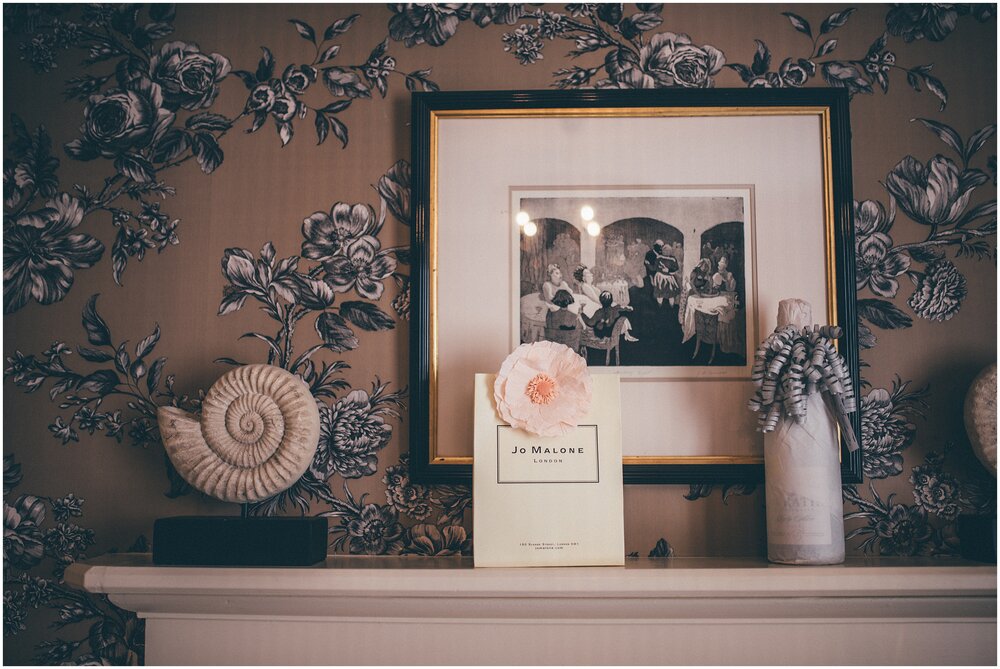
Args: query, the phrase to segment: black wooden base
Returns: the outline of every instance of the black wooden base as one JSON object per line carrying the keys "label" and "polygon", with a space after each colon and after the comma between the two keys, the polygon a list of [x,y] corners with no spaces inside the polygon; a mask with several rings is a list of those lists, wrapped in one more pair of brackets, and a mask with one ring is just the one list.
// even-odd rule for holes
{"label": "black wooden base", "polygon": [[307,566],[325,560],[327,552],[327,539],[328,523],[326,517],[267,517],[183,516],[157,519],[154,524],[153,539],[153,563],[159,565],[244,566]]}
{"label": "black wooden base", "polygon": [[959,549],[962,556],[967,559],[990,563],[997,563],[997,518],[993,516],[975,516],[966,515],[958,517],[956,525],[957,534],[960,542]]}

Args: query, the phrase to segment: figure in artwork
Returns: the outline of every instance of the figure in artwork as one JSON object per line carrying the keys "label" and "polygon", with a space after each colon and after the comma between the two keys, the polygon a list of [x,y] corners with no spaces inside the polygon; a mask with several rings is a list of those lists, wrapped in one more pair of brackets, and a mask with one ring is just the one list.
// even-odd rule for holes
{"label": "figure in artwork", "polygon": [[554,311],[560,308],[554,302],[555,295],[561,290],[570,293],[570,287],[563,278],[561,268],[556,264],[548,264],[546,271],[549,278],[542,284],[540,293],[544,302],[549,306],[550,310]]}
{"label": "figure in artwork", "polygon": [[545,339],[551,341],[563,344],[577,351],[579,347],[581,324],[581,317],[578,312],[568,309],[575,301],[569,290],[560,288],[555,293],[552,300],[552,304],[556,309],[547,311],[545,325]]}
{"label": "figure in artwork", "polygon": [[631,325],[625,313],[633,311],[632,307],[624,307],[614,304],[612,293],[604,290],[599,296],[599,302],[602,306],[590,317],[584,316],[583,321],[587,326],[592,328],[595,336],[599,338],[606,338],[610,336],[619,320],[623,320],[623,335],[626,341],[634,342],[638,340],[631,333]]}
{"label": "figure in artwork", "polygon": [[675,256],[665,254],[664,241],[656,240],[651,248],[644,257],[644,264],[647,274],[650,275],[655,297],[660,304],[665,298],[674,304],[674,298],[680,293],[680,285],[677,279],[677,272],[679,268],[679,264]]}

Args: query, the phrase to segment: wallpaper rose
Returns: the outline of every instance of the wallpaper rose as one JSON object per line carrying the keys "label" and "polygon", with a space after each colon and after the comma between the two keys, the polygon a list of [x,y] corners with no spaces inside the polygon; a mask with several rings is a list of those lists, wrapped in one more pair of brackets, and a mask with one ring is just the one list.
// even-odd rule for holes
{"label": "wallpaper rose", "polygon": [[[301,375],[321,402],[322,434],[312,467],[290,490],[254,506],[254,513],[317,513],[331,517],[331,550],[360,554],[464,555],[472,551],[470,494],[467,488],[417,485],[408,479],[406,449],[409,193],[408,91],[477,89],[837,86],[852,93],[857,283],[865,384],[860,393],[865,484],[844,488],[848,546],[855,555],[948,555],[956,553],[955,519],[961,514],[995,514],[995,482],[972,456],[961,422],[961,401],[972,377],[996,356],[996,5],[989,5],[532,5],[6,5],[4,9],[4,409],[4,662],[138,663],[142,660],[143,623],[105,599],[70,590],[60,580],[68,563],[111,550],[145,550],[155,517],[188,513],[233,514],[235,509],[192,492],[165,460],[154,417],[159,404],[197,409],[202,394],[229,365],[265,361]],[[627,550],[644,556],[764,554],[763,499],[752,487],[629,486],[626,491]]]}

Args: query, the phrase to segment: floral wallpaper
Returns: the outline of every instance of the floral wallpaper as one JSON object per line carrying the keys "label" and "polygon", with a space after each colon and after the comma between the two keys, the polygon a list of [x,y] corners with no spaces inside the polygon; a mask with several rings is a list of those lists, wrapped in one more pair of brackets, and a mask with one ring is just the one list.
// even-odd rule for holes
{"label": "floral wallpaper", "polygon": [[[114,550],[146,551],[154,518],[167,515],[236,513],[236,509],[191,491],[165,459],[155,422],[156,407],[168,404],[196,411],[205,390],[230,365],[268,361],[307,381],[321,406],[322,434],[312,466],[291,489],[253,506],[252,513],[328,515],[331,551],[359,554],[455,555],[472,552],[470,490],[461,486],[421,486],[408,480],[406,435],[409,238],[409,91],[480,89],[835,86],[852,93],[857,285],[864,385],[860,393],[865,483],[843,489],[849,551],[856,555],[956,555],[955,522],[959,514],[995,514],[995,481],[972,455],[961,422],[962,399],[975,373],[996,358],[996,5],[676,5],[651,4],[225,5],[6,5],[4,9],[5,104],[3,181],[4,439],[4,663],[137,664],[143,660],[143,622],[104,599],[65,587],[62,573],[72,561]],[[629,486],[626,490],[626,550],[642,555],[764,555],[763,497],[752,486]]]}

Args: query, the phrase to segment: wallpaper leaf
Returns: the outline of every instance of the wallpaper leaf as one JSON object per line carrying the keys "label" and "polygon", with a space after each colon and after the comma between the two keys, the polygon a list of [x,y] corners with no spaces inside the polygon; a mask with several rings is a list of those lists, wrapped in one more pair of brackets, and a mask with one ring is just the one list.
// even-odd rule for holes
{"label": "wallpaper leaf", "polygon": [[825,34],[836,28],[846,25],[848,18],[857,10],[854,8],[849,8],[829,15],[822,23],[820,29],[820,35]]}
{"label": "wallpaper leaf", "polygon": [[353,14],[345,18],[336,20],[328,26],[324,32],[324,41],[328,41],[348,31],[350,28],[360,16],[359,14]]}
{"label": "wallpaper leaf", "polygon": [[896,329],[912,327],[912,319],[904,312],[887,300],[871,299],[858,299],[858,306],[859,315],[881,329]]}
{"label": "wallpaper leaf", "polygon": [[83,312],[82,321],[87,334],[88,340],[91,344],[98,346],[103,346],[110,345],[111,341],[110,331],[106,323],[96,310],[96,304],[99,294],[95,294],[89,300]]}
{"label": "wallpaper leaf", "polygon": [[374,331],[392,329],[396,326],[394,320],[374,304],[363,302],[343,302],[340,308],[343,315],[355,325],[364,330]]}
{"label": "wallpaper leaf", "polygon": [[289,19],[289,22],[293,24],[301,37],[311,42],[315,45],[315,37],[316,39],[315,31],[308,23],[295,19]]}
{"label": "wallpaper leaf", "polygon": [[806,19],[792,12],[782,12],[782,15],[787,17],[795,29],[811,38],[812,38],[812,31],[810,25]]}

